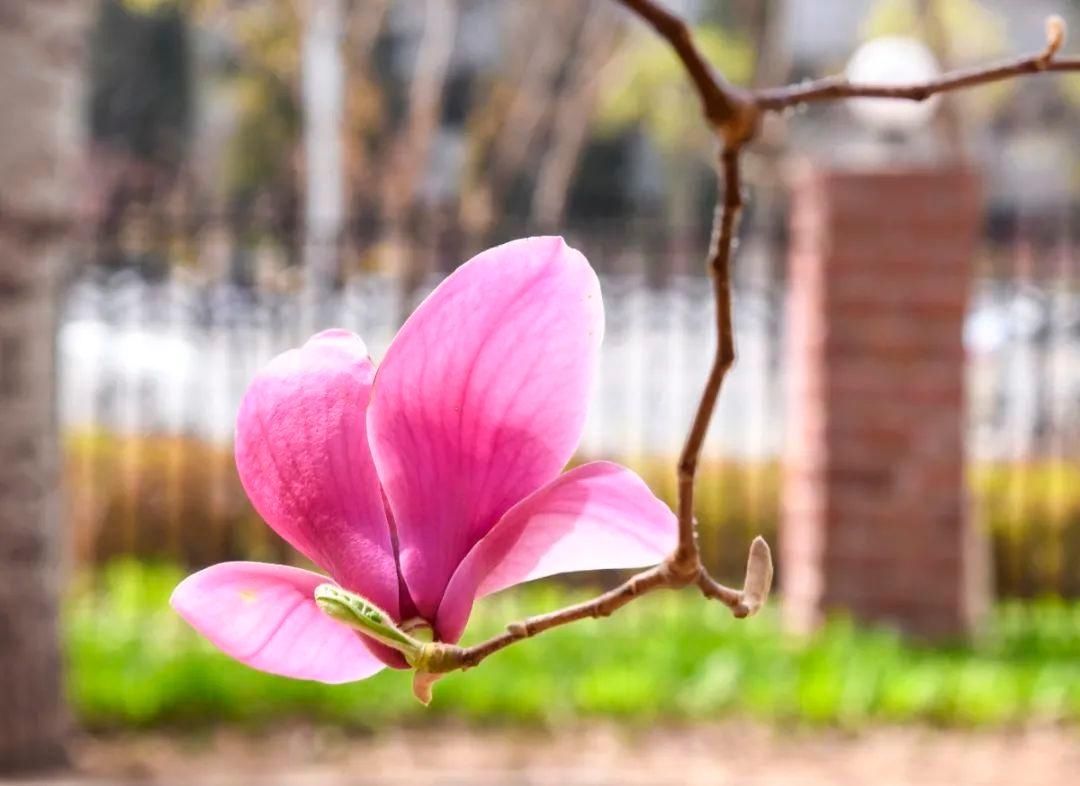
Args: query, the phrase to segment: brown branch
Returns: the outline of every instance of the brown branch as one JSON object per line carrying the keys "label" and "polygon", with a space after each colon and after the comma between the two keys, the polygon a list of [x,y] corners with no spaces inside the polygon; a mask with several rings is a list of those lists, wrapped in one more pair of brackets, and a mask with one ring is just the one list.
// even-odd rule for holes
{"label": "brown branch", "polygon": [[1064,33],[1060,20],[1053,18],[1048,22],[1048,45],[1042,52],[990,65],[957,70],[928,81],[905,85],[892,85],[852,83],[842,76],[835,76],[802,84],[754,91],[752,99],[762,111],[776,111],[800,104],[815,102],[869,97],[923,101],[937,94],[999,81],[1015,77],[1046,72],[1065,72],[1080,71],[1080,57],[1058,58],[1057,53],[1063,43]]}
{"label": "brown branch", "polygon": [[670,583],[665,565],[660,564],[635,575],[621,585],[591,600],[566,607],[562,609],[508,624],[506,631],[486,641],[467,648],[448,648],[449,659],[461,665],[454,667],[466,669],[474,666],[490,655],[522,639],[529,638],[552,628],[584,619],[606,617],[640,596],[658,589],[669,587]]}
{"label": "brown branch", "polygon": [[742,206],[738,147],[724,148],[721,157],[721,177],[724,196],[717,208],[710,246],[708,268],[713,281],[716,315],[717,346],[708,378],[678,463],[678,514],[680,530],[679,547],[673,558],[676,570],[685,575],[695,576],[700,569],[696,539],[694,512],[694,496],[697,467],[704,441],[724,379],[735,359],[731,296],[730,261],[736,222]]}
{"label": "brown branch", "polygon": [[720,176],[724,197],[715,214],[708,260],[709,270],[714,282],[718,343],[711,370],[678,463],[678,502],[679,542],[670,564],[674,578],[684,583],[694,582],[701,569],[694,514],[694,491],[700,454],[723,380],[734,359],[729,267],[734,230],[741,203],[738,157],[743,144],[757,132],[759,111],[747,94],[733,87],[715,73],[697,47],[686,23],[651,0],[618,0],[650,24],[671,46],[683,65],[700,99],[703,113],[723,142]]}
{"label": "brown branch", "polygon": [[[636,574],[621,585],[591,600],[508,624],[505,632],[470,647],[462,647],[435,642],[425,645],[424,670],[437,673],[474,667],[487,657],[521,640],[532,637],[547,630],[584,619],[607,617],[637,598],[655,590],[681,588],[685,583],[671,572],[669,561]],[[716,582],[703,571],[698,573],[697,584],[705,597],[717,600],[730,608],[736,617],[743,618],[757,613],[767,599],[772,579],[771,553],[764,539],[757,537],[751,544],[743,590],[734,590]]]}
{"label": "brown branch", "polygon": [[700,562],[694,515],[694,495],[697,464],[724,379],[735,358],[732,318],[730,265],[738,217],[741,209],[740,154],[744,145],[757,134],[760,111],[773,111],[804,102],[855,97],[874,97],[923,100],[934,94],[1029,73],[1080,70],[1080,59],[1056,59],[1064,38],[1064,24],[1054,17],[1047,24],[1047,46],[1041,53],[989,67],[954,72],[924,83],[904,86],[854,85],[838,78],[748,94],[736,90],[716,75],[698,50],[685,23],[650,0],[618,0],[649,23],[671,44],[699,94],[706,119],[712,124],[722,144],[719,174],[724,193],[715,215],[708,260],[716,304],[717,345],[710,372],[678,464],[678,511],[679,537],[677,549],[663,562],[637,574],[620,586],[587,601],[508,625],[505,632],[468,648],[435,641],[424,645],[417,663],[417,695],[426,702],[435,676],[444,672],[473,667],[492,654],[520,640],[581,619],[608,616],[640,596],[662,588],[678,589],[693,583],[706,598],[715,599],[729,607],[737,618],[755,614],[767,600],[773,577],[772,557],[767,543],[759,537],[751,543],[742,591],[729,588],[711,578]]}

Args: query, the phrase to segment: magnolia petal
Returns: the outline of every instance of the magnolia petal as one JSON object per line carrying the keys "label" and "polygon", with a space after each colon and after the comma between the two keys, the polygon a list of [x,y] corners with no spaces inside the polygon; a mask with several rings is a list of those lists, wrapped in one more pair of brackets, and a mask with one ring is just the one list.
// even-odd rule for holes
{"label": "magnolia petal", "polygon": [[514,241],[479,254],[452,274],[426,299],[404,325],[379,368],[368,416],[369,442],[397,529],[402,575],[422,617],[433,620],[449,578],[470,549],[516,503],[556,477],[574,451],[582,431],[592,377],[603,330],[603,312],[598,279],[583,256],[556,236]]}
{"label": "magnolia petal", "polygon": [[214,565],[188,577],[174,591],[170,603],[183,618],[221,651],[246,665],[273,674],[334,684],[361,680],[381,670],[384,664],[365,644],[359,634],[324,615],[314,603],[314,588],[327,580],[321,575],[292,567],[250,562],[234,562]]}
{"label": "magnolia petal", "polygon": [[320,332],[300,348],[283,353],[268,364],[250,384],[240,408],[236,433],[236,463],[243,486],[257,511],[278,534],[331,575],[343,587],[363,595],[395,616],[398,612],[398,579],[389,526],[375,468],[367,444],[366,412],[374,370],[362,340],[345,330]]}
{"label": "magnolia petal", "polygon": [[464,629],[474,599],[519,583],[559,573],[587,570],[640,567],[655,564],[674,550],[677,542],[677,519],[633,471],[609,462],[593,462],[567,472],[511,509],[465,558],[451,580],[439,609],[436,628],[442,640],[457,641]]}

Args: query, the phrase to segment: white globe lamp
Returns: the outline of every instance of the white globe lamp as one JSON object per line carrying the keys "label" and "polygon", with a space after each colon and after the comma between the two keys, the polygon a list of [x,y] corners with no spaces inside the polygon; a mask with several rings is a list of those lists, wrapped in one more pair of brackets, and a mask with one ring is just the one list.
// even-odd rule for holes
{"label": "white globe lamp", "polygon": [[[908,85],[933,79],[941,73],[935,57],[925,44],[914,38],[895,36],[884,36],[865,42],[855,52],[846,66],[845,77],[853,84],[896,86]],[[930,120],[937,106],[938,95],[922,101],[881,98],[857,98],[848,102],[849,108],[858,119],[872,129],[889,134],[906,135],[921,128]]]}

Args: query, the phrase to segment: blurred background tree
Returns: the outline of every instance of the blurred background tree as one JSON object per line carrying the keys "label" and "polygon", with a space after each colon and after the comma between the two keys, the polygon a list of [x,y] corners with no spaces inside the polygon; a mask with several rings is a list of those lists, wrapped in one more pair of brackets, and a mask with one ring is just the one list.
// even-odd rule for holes
{"label": "blurred background tree", "polygon": [[72,219],[69,177],[75,151],[77,109],[73,104],[81,54],[83,4],[75,0],[44,3],[22,0],[4,4],[0,29],[0,98],[7,110],[0,115],[0,343],[0,701],[0,774],[63,762],[69,726],[63,686],[59,615],[63,587],[64,523],[61,518],[59,434],[56,416],[55,333],[64,237]]}

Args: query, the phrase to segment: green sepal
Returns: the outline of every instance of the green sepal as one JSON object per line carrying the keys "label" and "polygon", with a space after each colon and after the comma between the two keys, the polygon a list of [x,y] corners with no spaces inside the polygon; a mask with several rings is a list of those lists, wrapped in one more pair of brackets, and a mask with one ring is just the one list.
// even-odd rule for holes
{"label": "green sepal", "polygon": [[401,630],[390,616],[383,610],[363,597],[332,584],[320,584],[314,591],[315,602],[323,613],[335,620],[351,627],[372,639],[401,652],[411,665],[420,655],[424,644]]}

